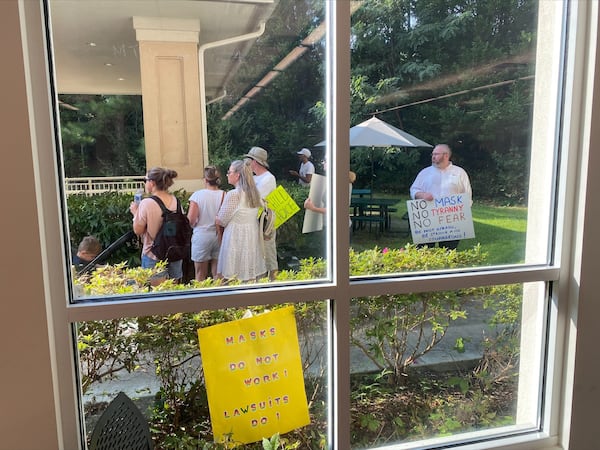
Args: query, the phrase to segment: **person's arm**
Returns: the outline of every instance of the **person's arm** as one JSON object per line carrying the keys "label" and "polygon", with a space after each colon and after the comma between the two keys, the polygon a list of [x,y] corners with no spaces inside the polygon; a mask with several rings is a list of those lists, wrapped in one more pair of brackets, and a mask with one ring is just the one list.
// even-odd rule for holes
{"label": "person's arm", "polygon": [[423,199],[429,201],[433,201],[433,195],[429,192],[423,187],[423,170],[417,176],[410,188],[410,197],[413,199]]}
{"label": "person's arm", "polygon": [[304,204],[304,208],[318,213],[325,214],[326,212],[326,208],[322,207],[316,207],[312,201],[310,197],[305,200]]}
{"label": "person's arm", "polygon": [[464,193],[468,195],[470,202],[471,207],[473,203],[472,196],[472,186],[471,188],[470,180],[466,171],[463,171],[462,181]]}
{"label": "person's arm", "polygon": [[187,215],[189,221],[192,228],[198,223],[199,219],[199,209],[198,204],[194,201],[190,200],[189,205],[189,209]]}
{"label": "person's arm", "polygon": [[315,172],[315,168],[311,161],[307,162],[305,173],[303,178],[302,176],[301,179],[306,183],[310,183],[312,179],[312,176]]}
{"label": "person's arm", "polygon": [[302,181],[309,184],[312,178],[312,174],[301,175],[301,174],[294,170],[290,170],[289,172],[292,176],[297,178]]}
{"label": "person's arm", "polygon": [[134,232],[137,236],[141,236],[147,230],[147,225],[144,212],[144,208],[142,208],[142,202],[149,200],[150,199],[143,199],[139,204],[135,202],[131,202],[130,207],[130,211],[133,216],[133,224],[132,228]]}
{"label": "person's arm", "polygon": [[234,189],[226,194],[222,204],[217,214],[216,220],[216,224],[221,226],[226,227],[231,220],[240,203],[240,192]]}
{"label": "person's arm", "polygon": [[429,201],[433,201],[433,199],[434,199],[432,194],[428,192],[419,191],[415,193],[413,198],[416,199],[423,199]]}

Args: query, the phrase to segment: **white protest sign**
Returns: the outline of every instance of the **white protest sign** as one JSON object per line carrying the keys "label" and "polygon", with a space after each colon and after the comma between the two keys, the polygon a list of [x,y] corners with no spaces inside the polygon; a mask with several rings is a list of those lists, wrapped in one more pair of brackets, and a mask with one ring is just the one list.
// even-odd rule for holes
{"label": "white protest sign", "polygon": [[432,201],[421,200],[407,200],[407,211],[412,235],[413,243],[417,244],[466,239],[475,237],[469,197],[462,194],[458,194],[445,197],[437,198]]}
{"label": "white protest sign", "polygon": [[[313,174],[311,178],[309,197],[315,206],[321,208],[325,207],[326,189],[327,189],[326,180],[324,176],[317,174]],[[309,210],[305,210],[305,214],[304,219],[302,233],[308,233],[323,230],[324,220],[323,214]]]}

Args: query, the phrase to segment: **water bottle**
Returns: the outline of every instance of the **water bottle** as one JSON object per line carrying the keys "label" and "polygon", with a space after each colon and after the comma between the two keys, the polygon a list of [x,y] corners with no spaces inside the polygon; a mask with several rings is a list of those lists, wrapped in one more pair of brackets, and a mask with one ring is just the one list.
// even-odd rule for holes
{"label": "water bottle", "polygon": [[134,202],[139,205],[143,197],[144,192],[142,189],[138,189],[134,195]]}

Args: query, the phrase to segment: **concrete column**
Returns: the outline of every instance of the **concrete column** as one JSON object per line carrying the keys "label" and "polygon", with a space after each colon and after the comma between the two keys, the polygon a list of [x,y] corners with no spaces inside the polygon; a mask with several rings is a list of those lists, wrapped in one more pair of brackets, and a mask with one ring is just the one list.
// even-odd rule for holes
{"label": "concrete column", "polygon": [[133,17],[133,23],[139,45],[146,156],[147,168],[158,166],[170,168],[178,172],[175,189],[183,188],[190,192],[201,188],[201,179],[204,162],[202,115],[200,93],[198,51],[200,24],[198,19],[171,19],[147,17]]}

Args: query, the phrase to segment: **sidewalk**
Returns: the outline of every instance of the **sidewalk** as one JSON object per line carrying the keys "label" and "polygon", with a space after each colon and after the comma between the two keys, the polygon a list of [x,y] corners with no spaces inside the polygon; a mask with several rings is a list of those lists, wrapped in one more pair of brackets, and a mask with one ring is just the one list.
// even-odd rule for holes
{"label": "sidewalk", "polygon": [[[459,319],[451,323],[444,337],[431,351],[420,358],[414,364],[414,368],[442,371],[456,369],[468,370],[476,365],[483,353],[483,340],[485,336],[489,336],[493,331],[487,323],[492,313],[483,309],[479,303],[474,301],[467,305],[467,319]],[[132,398],[137,398],[147,396],[152,396],[160,389],[160,383],[154,372],[155,368],[151,361],[133,373],[122,372],[117,379],[93,384],[84,396],[84,403],[110,401],[120,390]],[[350,358],[351,374],[378,372],[377,367],[358,348],[353,346],[350,350]],[[305,352],[321,355],[308,371],[317,374],[320,367],[326,367],[326,353],[323,349],[323,337],[310,336],[310,344]],[[460,337],[464,343],[464,349],[462,353],[455,349],[456,341]],[[199,364],[199,358],[195,358],[195,365]]]}

